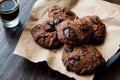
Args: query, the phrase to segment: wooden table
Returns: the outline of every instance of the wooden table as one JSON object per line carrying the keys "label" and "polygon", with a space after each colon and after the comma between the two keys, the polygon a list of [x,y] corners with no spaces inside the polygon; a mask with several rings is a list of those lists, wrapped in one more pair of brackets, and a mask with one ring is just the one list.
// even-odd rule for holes
{"label": "wooden table", "polygon": [[[13,54],[13,52],[19,39],[21,34],[28,19],[30,15],[29,15],[34,3],[35,3],[36,0],[20,0],[20,15],[19,13],[20,19],[20,23],[16,28],[12,29],[7,29],[3,27],[1,21],[0,24],[0,80],[75,80],[72,78],[70,78],[60,73],[49,68],[46,62],[34,63],[31,62],[19,56]],[[100,78],[96,78],[96,80],[120,80],[120,59],[119,59],[109,68],[104,72],[106,73],[101,74]],[[120,4],[120,0],[109,0],[107,1],[113,2],[119,4]]]}

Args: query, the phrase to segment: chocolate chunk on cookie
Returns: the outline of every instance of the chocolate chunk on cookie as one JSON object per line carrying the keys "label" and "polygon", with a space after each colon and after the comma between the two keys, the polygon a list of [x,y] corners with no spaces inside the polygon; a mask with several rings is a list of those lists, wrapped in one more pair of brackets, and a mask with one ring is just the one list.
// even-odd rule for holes
{"label": "chocolate chunk on cookie", "polygon": [[58,38],[60,41],[68,45],[80,45],[88,42],[89,40],[90,35],[92,34],[93,30],[89,23],[87,23],[89,22],[83,19],[79,19],[73,20],[67,19],[69,20],[66,20],[60,23],[60,24],[55,27],[57,32]]}
{"label": "chocolate chunk on cookie", "polygon": [[65,47],[65,51],[68,52],[72,52],[74,49],[74,47],[70,46],[69,45],[66,49]]}
{"label": "chocolate chunk on cookie", "polygon": [[94,31],[93,30],[93,35],[91,36],[90,43],[95,44],[100,44],[104,42],[106,33],[106,29],[105,25],[100,19],[98,16],[87,16],[83,18],[86,19],[91,25]]}
{"label": "chocolate chunk on cookie", "polygon": [[57,33],[55,30],[55,26],[50,24],[50,21],[45,21],[47,22],[44,22],[41,24],[36,25],[31,31],[31,33],[36,43],[37,43],[43,47],[49,49],[53,49],[58,48],[63,44],[58,40]]}
{"label": "chocolate chunk on cookie", "polygon": [[77,39],[77,35],[75,30],[70,27],[65,27],[67,28],[64,28],[63,32],[65,37],[68,39],[73,41]]}
{"label": "chocolate chunk on cookie", "polygon": [[55,27],[52,25],[47,24],[45,27],[45,31],[50,32],[54,32],[55,31]]}
{"label": "chocolate chunk on cookie", "polygon": [[66,46],[64,49],[62,57],[62,60],[67,70],[70,71],[74,72],[79,75],[82,74],[89,74],[94,72],[98,67],[102,66],[105,62],[105,61],[101,54],[94,46],[90,45],[83,45],[74,47],[72,45],[72,49],[71,51],[71,46]]}

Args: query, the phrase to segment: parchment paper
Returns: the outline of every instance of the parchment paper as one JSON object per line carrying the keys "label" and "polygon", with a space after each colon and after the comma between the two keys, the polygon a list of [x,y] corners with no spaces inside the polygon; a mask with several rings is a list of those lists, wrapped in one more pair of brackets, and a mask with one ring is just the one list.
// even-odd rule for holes
{"label": "parchment paper", "polygon": [[14,53],[23,57],[31,61],[36,63],[39,62],[43,61],[47,61],[48,64],[51,68],[60,72],[67,75],[68,76],[73,77],[77,80],[92,80],[92,79],[94,75],[95,74],[86,76],[76,75],[76,74],[72,72],[68,72],[65,68],[62,62],[62,52],[63,48],[56,50],[51,50],[45,49],[41,47],[37,44],[34,41],[31,35],[31,30],[35,25],[44,21],[48,19],[48,17],[47,8],[53,5],[65,6],[70,8],[80,17],[91,15],[98,15],[102,20],[105,24],[107,28],[107,35],[104,44],[100,45],[101,46],[96,46],[106,60],[112,55],[116,52],[119,47],[120,41],[120,6],[118,5],[107,2],[100,0],[37,0],[32,10],[31,15],[23,32],[18,43],[14,52]]}

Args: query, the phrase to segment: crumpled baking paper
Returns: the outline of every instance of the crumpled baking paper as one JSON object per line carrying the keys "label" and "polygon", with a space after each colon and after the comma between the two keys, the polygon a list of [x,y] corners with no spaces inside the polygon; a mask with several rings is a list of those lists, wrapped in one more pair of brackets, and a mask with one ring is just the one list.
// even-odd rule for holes
{"label": "crumpled baking paper", "polygon": [[99,0],[37,0],[33,7],[30,17],[23,32],[21,36],[14,52],[14,54],[16,54],[25,58],[31,61],[36,63],[38,62],[47,61],[48,64],[51,68],[60,72],[67,75],[68,76],[73,77],[77,80],[92,80],[92,79],[94,76],[94,74],[90,75],[83,76],[81,75],[76,75],[75,73],[67,71],[62,61],[62,54],[63,48],[58,49],[54,50],[50,50],[43,48],[37,44],[35,42],[31,34],[31,29],[37,24],[47,20],[48,19],[48,15],[47,8],[52,7],[50,6],[56,5],[68,7],[72,9],[79,17],[82,17],[90,15],[98,15],[105,24],[107,28],[107,35],[105,41],[102,45],[96,46],[97,49],[101,52],[103,56],[106,60],[110,57],[116,52],[119,47],[120,41],[120,6],[115,4],[110,3],[105,1]]}

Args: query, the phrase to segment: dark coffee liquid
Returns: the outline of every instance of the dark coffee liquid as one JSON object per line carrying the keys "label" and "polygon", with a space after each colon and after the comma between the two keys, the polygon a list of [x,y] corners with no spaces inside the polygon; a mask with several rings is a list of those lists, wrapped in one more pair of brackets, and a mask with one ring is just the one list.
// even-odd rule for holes
{"label": "dark coffee liquid", "polygon": [[19,7],[17,3],[13,0],[5,0],[1,2],[0,3],[0,15],[3,20],[8,20],[9,21],[13,20],[18,16],[19,12]]}

